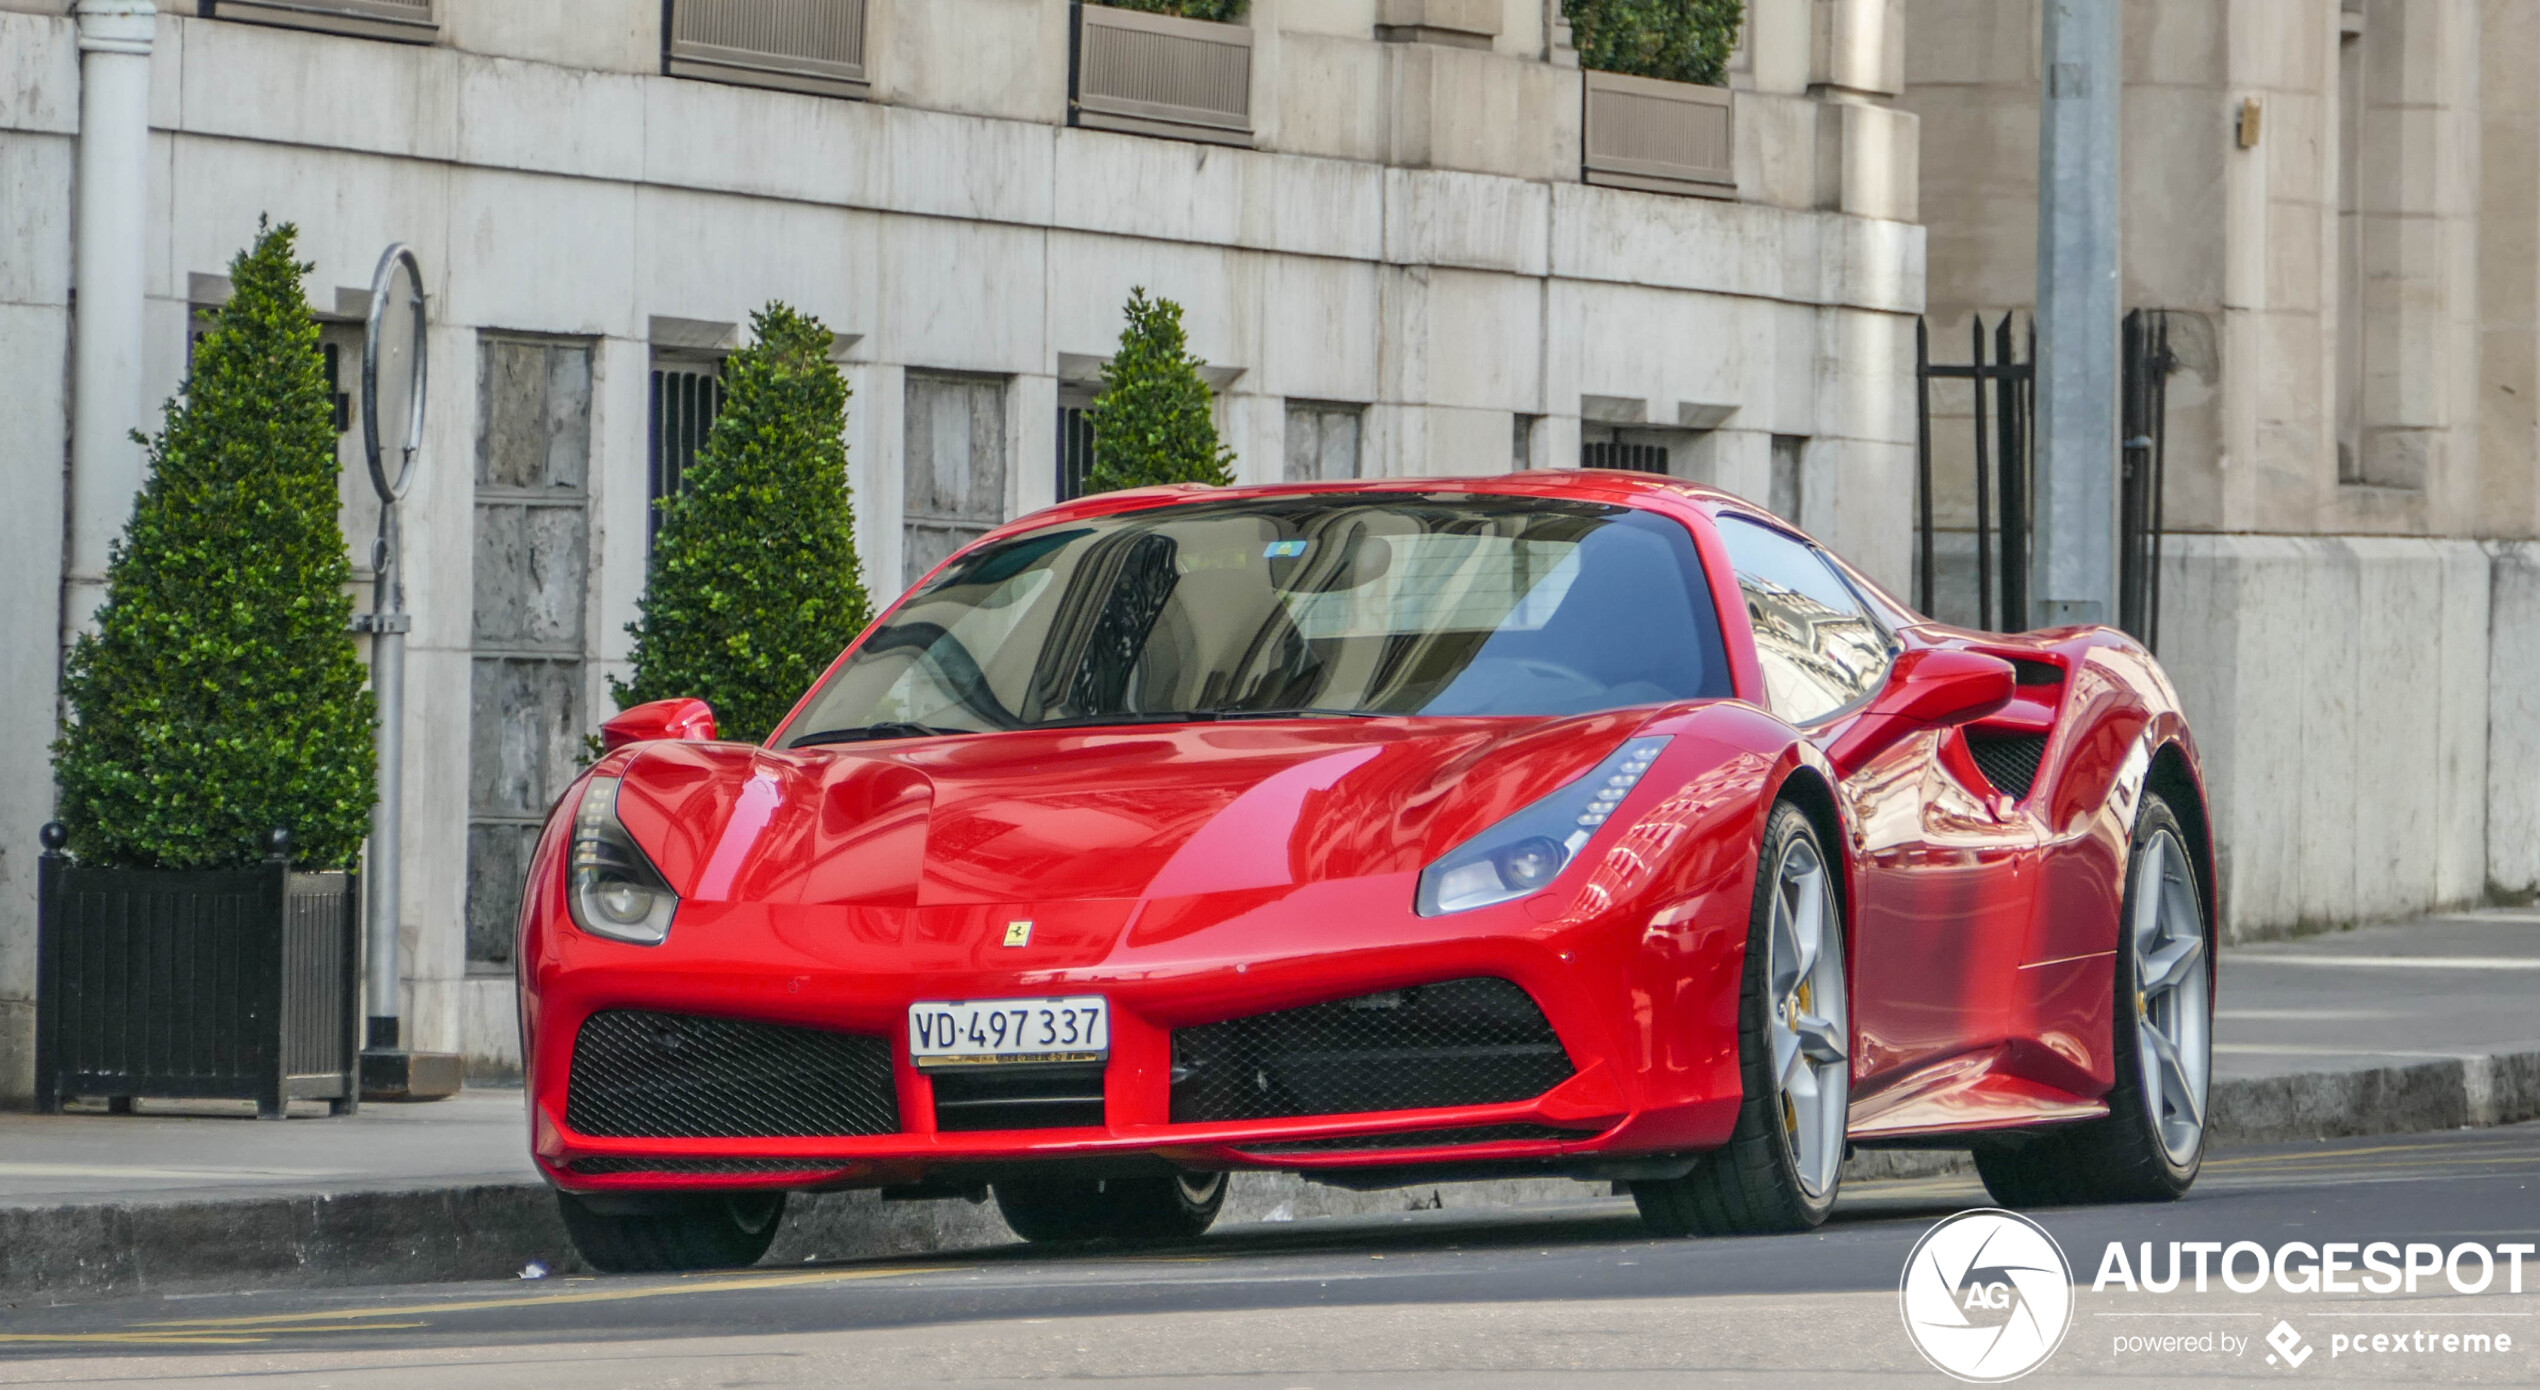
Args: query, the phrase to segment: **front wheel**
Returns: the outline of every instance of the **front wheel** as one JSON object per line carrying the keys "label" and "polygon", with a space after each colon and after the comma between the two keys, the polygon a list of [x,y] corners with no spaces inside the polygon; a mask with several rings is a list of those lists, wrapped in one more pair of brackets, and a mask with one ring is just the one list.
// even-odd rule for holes
{"label": "front wheel", "polygon": [[1033,1243],[1074,1242],[1107,1237],[1129,1239],[1174,1239],[1195,1237],[1207,1231],[1221,1209],[1227,1188],[1227,1174],[1182,1172],[1140,1177],[1027,1179],[994,1184],[994,1194],[1001,1214],[1014,1233]]}
{"label": "front wheel", "polygon": [[774,1240],[785,1204],[784,1192],[750,1192],[687,1194],[647,1200],[640,1206],[620,1210],[615,1202],[597,1203],[561,1191],[557,1193],[562,1219],[575,1247],[594,1268],[605,1273],[677,1272],[747,1267],[759,1261]]}
{"label": "front wheel", "polygon": [[1834,871],[1809,819],[1795,807],[1782,803],[1768,821],[1751,916],[1740,1016],[1740,1049],[1744,1097],[1731,1140],[1682,1178],[1632,1183],[1632,1192],[1647,1227],[1662,1235],[1763,1233],[1810,1230],[1824,1221],[1839,1188],[1848,1125],[1850,1033],[1842,919]]}
{"label": "front wheel", "polygon": [[2103,1119],[1977,1147],[1977,1167],[1994,1199],[2011,1207],[2172,1200],[2185,1194],[2201,1168],[2210,1085],[2212,996],[2208,922],[2183,830],[2171,807],[2159,795],[2147,792],[2135,830],[2114,971],[2114,1084],[2108,1096],[2109,1114]]}

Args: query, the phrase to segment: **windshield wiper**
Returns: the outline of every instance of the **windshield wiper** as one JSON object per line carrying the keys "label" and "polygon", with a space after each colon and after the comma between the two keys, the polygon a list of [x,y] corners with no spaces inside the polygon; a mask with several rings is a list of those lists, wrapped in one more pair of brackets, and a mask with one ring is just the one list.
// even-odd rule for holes
{"label": "windshield wiper", "polygon": [[1397,717],[1392,712],[1376,710],[1316,707],[1298,707],[1271,709],[1226,709],[1212,712],[1216,718],[1224,720],[1253,719],[1355,718],[1376,718]]}
{"label": "windshield wiper", "polygon": [[939,728],[921,723],[907,722],[879,722],[866,725],[813,732],[791,739],[787,746],[792,748],[853,742],[964,734],[976,731]]}

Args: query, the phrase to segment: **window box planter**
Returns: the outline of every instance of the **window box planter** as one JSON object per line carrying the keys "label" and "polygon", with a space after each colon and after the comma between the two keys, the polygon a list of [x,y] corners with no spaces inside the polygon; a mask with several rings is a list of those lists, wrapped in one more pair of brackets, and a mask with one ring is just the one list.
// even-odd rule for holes
{"label": "window box planter", "polygon": [[437,41],[436,0],[203,0],[200,11],[203,17],[257,23],[393,41],[428,44]]}
{"label": "window box planter", "polygon": [[665,72],[669,75],[860,99],[869,93],[866,53],[867,0],[671,0],[665,34]]}
{"label": "window box planter", "polygon": [[1252,35],[1248,25],[1192,20],[1078,2],[1071,51],[1071,125],[1249,147],[1252,139],[1249,111]]}
{"label": "window box planter", "polygon": [[334,1114],[352,1113],[359,1105],[359,885],[355,874],[294,872],[287,861],[288,838],[277,832],[279,854],[260,866],[234,870],[166,871],[80,867],[61,854],[62,830],[48,824],[39,878],[38,1000],[35,1091],[38,1111],[55,1113],[73,1096],[105,1096],[119,1109],[136,1097],[253,1099],[262,1118],[281,1119],[291,1099],[325,1099]]}
{"label": "window box planter", "polygon": [[1727,198],[1735,195],[1730,89],[1586,69],[1583,178],[1587,183],[1641,190]]}

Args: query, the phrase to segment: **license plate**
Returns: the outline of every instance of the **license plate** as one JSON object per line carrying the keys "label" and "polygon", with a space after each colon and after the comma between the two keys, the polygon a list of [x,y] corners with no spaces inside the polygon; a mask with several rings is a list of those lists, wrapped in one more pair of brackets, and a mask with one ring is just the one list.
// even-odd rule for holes
{"label": "license plate", "polygon": [[1108,1000],[1099,996],[919,1003],[911,1005],[908,1025],[911,1057],[918,1067],[929,1068],[995,1064],[1093,1062],[1108,1057]]}

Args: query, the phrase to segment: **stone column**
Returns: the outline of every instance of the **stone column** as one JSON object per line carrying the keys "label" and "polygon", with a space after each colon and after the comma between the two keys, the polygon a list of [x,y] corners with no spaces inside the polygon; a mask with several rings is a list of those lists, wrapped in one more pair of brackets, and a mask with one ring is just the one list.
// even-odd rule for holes
{"label": "stone column", "polygon": [[79,0],[76,10],[81,54],[81,110],[76,162],[70,530],[64,638],[83,625],[100,600],[110,545],[121,532],[142,479],[144,454],[129,436],[143,424],[145,229],[149,206],[147,163],[150,69],[156,19],[155,0]]}

